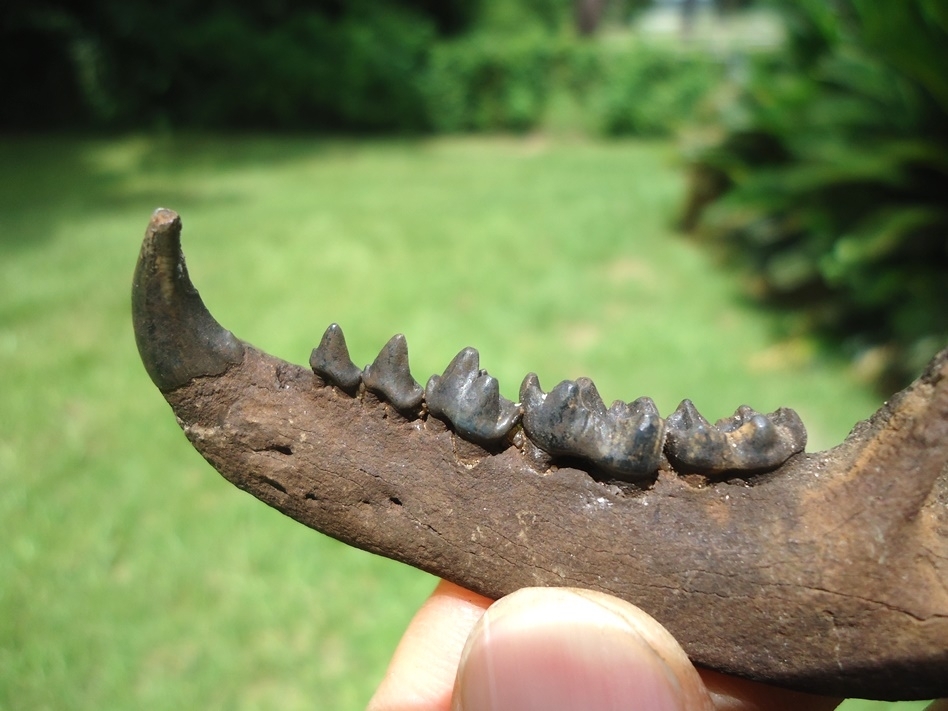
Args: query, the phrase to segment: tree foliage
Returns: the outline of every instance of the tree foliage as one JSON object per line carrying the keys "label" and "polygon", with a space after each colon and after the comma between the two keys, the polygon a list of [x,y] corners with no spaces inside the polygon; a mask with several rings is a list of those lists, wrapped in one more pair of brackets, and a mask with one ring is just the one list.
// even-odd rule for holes
{"label": "tree foliage", "polygon": [[260,3],[231,3],[178,0],[162,3],[127,3],[116,0],[55,1],[43,4],[14,3],[3,9],[0,51],[5,70],[1,85],[6,98],[0,111],[0,125],[18,127],[95,125],[136,126],[164,123],[199,126],[377,129],[413,128],[424,122],[419,80],[432,40],[463,30],[476,15],[478,3],[425,0],[352,0],[272,0]]}
{"label": "tree foliage", "polygon": [[790,31],[790,52],[755,63],[735,99],[724,104],[718,116],[720,137],[696,156],[694,204],[713,197],[703,216],[703,227],[733,256],[748,265],[754,291],[767,300],[801,308],[807,326],[842,339],[854,353],[884,354],[882,375],[904,380],[948,340],[948,74],[948,6],[938,0],[903,0],[894,4],[867,0],[800,0],[783,6]]}
{"label": "tree foliage", "polygon": [[113,0],[54,0],[42,5],[15,4],[4,8],[0,52],[10,70],[0,81],[6,101],[0,107],[0,126],[9,128],[68,127],[145,128],[156,127],[286,129],[362,131],[477,130],[528,130],[542,126],[553,96],[566,96],[582,109],[584,127],[607,134],[668,134],[692,108],[700,94],[718,79],[719,67],[697,56],[637,43],[604,43],[579,39],[573,29],[574,0],[479,0],[475,2],[420,0],[270,0],[258,4],[175,0],[160,4],[131,4]]}

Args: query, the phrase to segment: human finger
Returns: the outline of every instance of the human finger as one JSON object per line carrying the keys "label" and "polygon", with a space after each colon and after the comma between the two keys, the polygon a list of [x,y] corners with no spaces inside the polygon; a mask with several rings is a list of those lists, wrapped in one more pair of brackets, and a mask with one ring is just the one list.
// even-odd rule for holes
{"label": "human finger", "polygon": [[432,594],[415,615],[398,646],[384,678],[368,706],[366,711],[448,711],[450,703],[462,650],[473,627],[493,601],[446,581],[441,581]]}
{"label": "human finger", "polygon": [[533,708],[548,711],[604,711],[638,709],[645,711],[713,711],[712,701],[698,673],[676,641],[659,623],[635,606],[611,596],[587,590],[563,588],[529,588],[515,592],[492,605],[476,625],[462,655],[453,702],[454,711],[522,711]]}

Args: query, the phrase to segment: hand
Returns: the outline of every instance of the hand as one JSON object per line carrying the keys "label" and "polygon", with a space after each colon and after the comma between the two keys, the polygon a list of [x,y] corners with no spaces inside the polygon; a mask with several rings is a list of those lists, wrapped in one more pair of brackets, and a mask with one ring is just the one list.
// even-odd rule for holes
{"label": "hand", "polygon": [[384,680],[369,705],[369,711],[515,711],[603,711],[615,709],[646,711],[830,711],[842,700],[783,690],[695,668],[672,636],[653,619],[629,603],[601,593],[584,590],[557,588],[529,588],[495,602],[443,581],[413,619],[400,644]]}

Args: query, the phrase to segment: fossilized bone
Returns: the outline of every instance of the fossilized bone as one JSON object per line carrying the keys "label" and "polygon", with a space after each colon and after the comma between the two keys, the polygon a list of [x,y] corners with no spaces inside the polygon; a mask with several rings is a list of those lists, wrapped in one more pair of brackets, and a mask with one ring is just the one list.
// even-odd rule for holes
{"label": "fossilized bone", "polygon": [[[590,381],[566,382],[544,395],[534,375],[526,377],[519,405],[500,398],[496,381],[479,368],[476,350],[465,350],[424,389],[410,376],[405,339],[396,336],[364,372],[351,363],[340,328],[331,326],[311,358],[311,371],[279,360],[234,337],[211,317],[190,281],[180,247],[181,220],[170,210],[156,210],[148,227],[135,273],[132,295],[135,336],[146,369],[173,409],[188,439],[227,480],[296,520],[354,546],[402,561],[496,599],[523,586],[578,586],[609,592],[643,607],[673,632],[697,665],[814,693],[885,699],[912,699],[948,696],[948,348],[936,356],[924,374],[830,451],[801,453],[805,433],[794,413],[782,410],[765,417],[741,407],[731,420],[711,426],[686,402],[664,421],[649,400],[605,408]],[[624,464],[615,452],[625,448],[635,465]]]}

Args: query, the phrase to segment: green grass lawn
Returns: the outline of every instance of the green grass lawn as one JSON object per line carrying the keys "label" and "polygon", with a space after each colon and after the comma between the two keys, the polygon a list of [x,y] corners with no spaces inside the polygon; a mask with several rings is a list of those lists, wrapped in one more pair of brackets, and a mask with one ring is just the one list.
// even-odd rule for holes
{"label": "green grass lawn", "polygon": [[111,141],[50,138],[0,140],[0,532],[0,709],[362,709],[412,612],[434,585],[430,576],[340,545],[291,521],[228,485],[192,450],[138,360],[130,327],[129,294],[132,271],[149,214],[159,204],[181,212],[189,269],[213,314],[237,335],[289,361],[304,363],[330,321],[343,325],[355,362],[368,363],[393,332],[407,334],[416,379],[441,371],[460,348],[473,344],[507,396],[515,399],[523,374],[535,370],[547,389],[563,378],[593,376],[606,400],[651,395],[666,414],[687,396],[712,420],[745,402],[766,412],[784,404],[798,409],[811,433],[811,450],[836,443],[881,401],[805,339],[775,340],[773,318],[743,302],[735,278],[713,266],[707,254],[669,229],[684,189],[670,143],[548,142],[537,138],[354,142],[285,138],[129,138]]}

